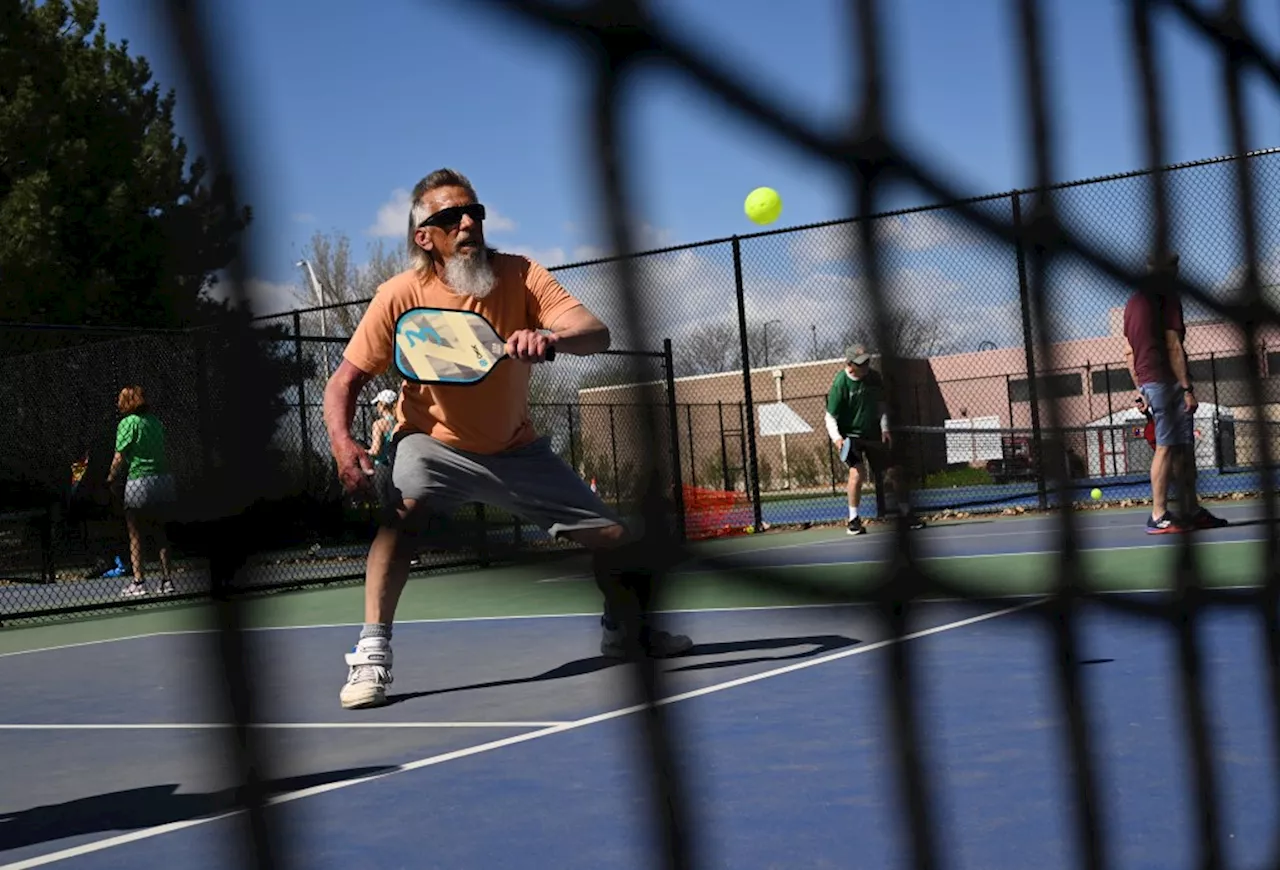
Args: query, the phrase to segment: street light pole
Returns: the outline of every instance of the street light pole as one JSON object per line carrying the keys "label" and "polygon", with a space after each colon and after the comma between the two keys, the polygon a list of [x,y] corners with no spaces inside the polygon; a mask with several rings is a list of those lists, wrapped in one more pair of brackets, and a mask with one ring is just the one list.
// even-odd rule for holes
{"label": "street light pole", "polygon": [[[321,323],[321,338],[327,338],[327,322],[323,288],[317,277],[311,264],[308,260],[303,259],[297,262],[297,266],[304,269],[313,292],[317,299],[317,303],[320,307]],[[329,374],[329,364],[328,343],[323,342],[323,349],[325,372],[326,379]]]}
{"label": "street light pole", "polygon": [[765,322],[763,326],[764,356],[763,364],[766,368],[769,364],[769,354],[770,344],[768,338],[768,327],[772,324],[782,324],[781,320],[776,319]]}

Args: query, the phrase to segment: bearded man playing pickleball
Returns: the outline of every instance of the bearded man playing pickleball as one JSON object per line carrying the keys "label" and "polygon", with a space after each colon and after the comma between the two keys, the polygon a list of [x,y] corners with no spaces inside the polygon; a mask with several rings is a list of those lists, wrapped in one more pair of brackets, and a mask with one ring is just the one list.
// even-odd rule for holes
{"label": "bearded man playing pickleball", "polygon": [[442,168],[419,181],[412,194],[407,239],[414,266],[380,286],[346,347],[342,363],[329,380],[324,399],[325,422],[341,482],[350,494],[366,490],[374,466],[366,453],[349,431],[360,390],[393,364],[395,322],[404,311],[421,306],[482,313],[506,339],[510,358],[479,383],[462,385],[404,383],[397,404],[391,471],[384,512],[367,558],[363,629],[346,661],[350,671],[339,697],[345,709],[386,704],[386,686],[392,682],[392,625],[414,552],[412,537],[433,516],[447,515],[466,503],[488,504],[537,524],[553,536],[569,538],[592,552],[595,578],[605,597],[601,654],[622,659],[631,648],[653,657],[677,656],[692,647],[692,640],[644,625],[634,639],[624,636],[623,628],[649,612],[650,576],[641,542],[533,428],[528,399],[531,365],[543,362],[550,347],[560,354],[590,355],[609,349],[609,329],[535,261],[487,248],[483,232],[484,209],[467,177]]}
{"label": "bearded man playing pickleball", "polygon": [[879,372],[871,367],[871,355],[863,345],[846,347],[846,366],[836,373],[827,396],[825,419],[828,434],[848,468],[848,498],[849,514],[847,534],[862,535],[867,531],[859,512],[865,465],[882,478],[898,507],[913,529],[925,528],[925,522],[911,512],[899,471],[889,462],[891,438],[883,380]]}

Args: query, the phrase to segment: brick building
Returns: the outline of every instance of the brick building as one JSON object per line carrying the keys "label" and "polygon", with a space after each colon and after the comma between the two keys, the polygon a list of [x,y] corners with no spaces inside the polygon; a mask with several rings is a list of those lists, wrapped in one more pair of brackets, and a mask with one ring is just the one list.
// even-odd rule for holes
{"label": "brick building", "polygon": [[[1141,471],[1122,441],[1138,415],[1132,410],[1133,386],[1124,362],[1121,308],[1111,310],[1107,335],[1057,343],[1052,366],[1037,378],[1042,421],[1048,400],[1056,399],[1061,427],[1080,430],[1067,438],[1080,470],[1095,474]],[[762,490],[825,488],[844,476],[825,432],[823,417],[826,392],[844,360],[829,359],[752,369],[751,376]],[[976,428],[1030,428],[1032,420],[1025,350],[1021,346],[907,360],[899,379],[900,424],[943,428],[968,423]],[[1187,347],[1202,409],[1198,416],[1200,464],[1253,465],[1259,460],[1260,437],[1248,393],[1242,334],[1218,320],[1188,323]],[[746,453],[744,435],[746,408],[741,370],[674,379],[683,477],[701,486],[742,488]],[[615,415],[612,434],[604,429],[608,407],[660,406],[667,400],[661,383],[596,387],[578,391],[584,444],[609,445],[625,465],[644,440],[617,436],[620,427]],[[971,447],[963,435],[921,437],[909,451],[921,483],[932,474],[963,464],[981,466],[1001,452],[999,437],[975,438]],[[1280,420],[1280,330],[1267,328],[1258,336],[1267,420]],[[781,418],[790,423],[785,434],[765,434]],[[781,401],[790,412],[775,407]]]}

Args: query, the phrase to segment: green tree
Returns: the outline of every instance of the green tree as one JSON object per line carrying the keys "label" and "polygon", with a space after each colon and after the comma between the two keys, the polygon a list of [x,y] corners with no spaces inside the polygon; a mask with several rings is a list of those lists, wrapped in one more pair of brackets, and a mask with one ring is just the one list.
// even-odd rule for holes
{"label": "green tree", "polygon": [[[11,405],[39,410],[17,415],[17,441],[39,443],[41,452],[16,471],[0,466],[0,485],[33,469],[52,480],[37,483],[54,490],[80,446],[47,436],[48,430],[81,433],[90,442],[113,445],[115,393],[125,384],[147,382],[150,401],[173,410],[170,427],[187,420],[192,457],[178,485],[192,496],[184,502],[200,518],[305,496],[307,482],[288,475],[290,445],[274,450],[271,442],[287,409],[285,391],[310,375],[308,363],[297,364],[285,329],[253,325],[250,311],[215,302],[208,293],[218,274],[236,260],[252,212],[233,200],[229,178],[215,177],[175,132],[176,95],[158,88],[146,59],[130,56],[127,41],[109,42],[94,0],[0,0],[0,226],[0,320],[77,327],[66,331],[6,329],[0,332],[0,356],[7,357],[8,387]],[[174,348],[140,363],[129,348],[145,345],[134,335],[106,332],[104,326],[181,331],[164,335]],[[94,375],[91,395],[80,389],[49,392],[47,384],[74,377],[83,385]],[[280,513],[314,529],[314,517],[299,511]],[[74,358],[90,362],[76,375]]]}
{"label": "green tree", "polygon": [[6,0],[0,16],[0,166],[0,319],[48,323],[166,327],[199,323],[213,276],[236,256],[238,242],[251,217],[250,209],[229,201],[226,179],[210,177],[203,158],[189,159],[187,145],[174,132],[174,92],[162,93],[145,58],[129,56],[127,41],[109,42],[95,0]]}

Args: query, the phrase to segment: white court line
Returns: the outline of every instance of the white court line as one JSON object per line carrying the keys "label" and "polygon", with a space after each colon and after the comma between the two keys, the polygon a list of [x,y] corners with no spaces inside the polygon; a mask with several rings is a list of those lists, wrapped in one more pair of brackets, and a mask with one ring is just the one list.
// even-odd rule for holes
{"label": "white court line", "polygon": [[[648,708],[648,704],[638,704],[534,731],[412,761],[369,776],[323,784],[271,797],[266,800],[267,805],[273,806],[424,768],[628,716]],[[946,624],[847,649],[661,699],[656,705],[664,706],[716,693],[838,660],[878,650],[906,640],[913,640],[979,623],[1032,607],[1037,601],[1025,603]],[[135,831],[1,866],[0,870],[26,870],[93,853],[239,815],[244,810],[235,810],[210,816],[180,821]]]}
{"label": "white court line", "polygon": [[[941,561],[1052,555],[1062,552],[1055,549],[1050,550],[955,554],[921,555],[920,561]],[[840,567],[854,565],[874,565],[880,562],[868,560],[803,562],[754,565],[744,558],[738,568],[766,570],[825,567]],[[1177,548],[1177,544],[1172,541],[1158,544],[1081,548],[1080,553],[1089,553],[1157,549],[1163,547]],[[684,575],[701,575],[731,572],[735,567],[707,567],[680,572]],[[1245,544],[1259,544],[1264,542],[1255,540],[1197,541],[1196,547],[1216,545]],[[923,602],[938,602],[944,599],[919,599]],[[1014,597],[1009,595],[994,596],[1003,599]],[[977,602],[982,599],[957,599]],[[1135,592],[1153,591],[1149,590],[1131,590]],[[554,582],[548,580],[536,582]],[[569,582],[565,579],[559,582]]]}
{"label": "white court line", "polygon": [[[515,722],[511,721],[461,722],[427,722],[348,721],[342,722],[262,723],[252,723],[248,727],[252,729],[271,730],[311,729],[316,730],[339,729],[468,729],[493,728],[545,728],[568,724],[563,721]],[[0,723],[0,731],[89,731],[106,730],[223,730],[235,727],[233,723]]]}
{"label": "white court line", "polygon": [[[425,618],[396,620],[396,625],[437,624],[529,620],[599,618],[599,612],[585,612]],[[12,657],[110,643],[159,637],[218,633],[219,628],[160,631],[4,652],[0,652],[0,658]],[[839,602],[784,605],[764,605],[671,609],[657,612],[664,614],[728,613],[818,608],[871,606],[871,602]],[[313,629],[359,628],[364,622],[344,622],[245,627],[244,632],[293,631]],[[1024,552],[926,556],[920,558],[929,561],[1052,555],[1061,552],[1055,549]],[[1175,542],[1158,544],[1086,548],[1084,553],[1155,549],[1163,546],[1178,547]],[[872,563],[839,561],[758,566],[764,570],[804,567],[822,567]],[[982,598],[919,598],[918,604],[981,603]],[[1158,587],[1103,591],[1098,594],[1146,594],[1168,590]],[[1198,541],[1195,546],[1262,544],[1260,540]],[[1016,593],[992,596],[1001,600],[1015,600],[1022,597],[1039,596],[1044,593]],[[1215,589],[1250,589],[1254,586],[1216,586]],[[716,573],[717,569],[708,569],[688,573],[693,574]]]}
{"label": "white court line", "polygon": [[[733,558],[746,558],[758,553],[797,548],[828,548],[838,544],[852,545],[861,548],[873,548],[881,543],[882,534],[867,535],[861,544],[845,538],[834,538],[748,549],[729,557],[721,555],[694,558],[698,560]],[[1019,531],[995,532],[976,534],[959,534],[944,536],[947,541],[972,537],[979,539],[1006,537],[1025,537],[1031,533],[1025,530]],[[1045,551],[921,557],[930,559],[971,558],[986,556],[1041,555],[1053,551]],[[1102,524],[1084,524],[1079,530],[1088,532],[1105,531],[1130,531],[1138,526]],[[540,583],[578,582],[593,579],[590,574],[568,574],[534,581]],[[1083,552],[1097,552],[1121,549],[1146,549],[1154,545],[1135,545],[1131,546],[1084,548]],[[760,566],[765,568],[786,567],[810,567],[814,565],[841,564],[845,563],[822,562]],[[949,528],[945,523],[938,523],[931,527],[928,537],[935,537],[937,532]],[[715,569],[698,569],[679,572],[684,574],[709,573]],[[1203,543],[1254,543],[1247,541],[1212,541]],[[1026,519],[1041,520],[1040,516]]]}

